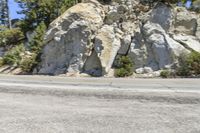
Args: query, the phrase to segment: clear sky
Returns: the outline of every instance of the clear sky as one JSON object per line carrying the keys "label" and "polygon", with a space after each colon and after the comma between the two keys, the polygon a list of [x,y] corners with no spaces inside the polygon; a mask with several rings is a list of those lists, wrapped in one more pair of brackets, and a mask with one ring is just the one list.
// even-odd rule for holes
{"label": "clear sky", "polygon": [[15,0],[8,0],[9,7],[10,11],[10,15],[11,19],[20,18],[24,17],[23,16],[23,15],[16,14],[18,13],[16,12],[20,10],[20,9],[17,3],[15,2],[13,1]]}

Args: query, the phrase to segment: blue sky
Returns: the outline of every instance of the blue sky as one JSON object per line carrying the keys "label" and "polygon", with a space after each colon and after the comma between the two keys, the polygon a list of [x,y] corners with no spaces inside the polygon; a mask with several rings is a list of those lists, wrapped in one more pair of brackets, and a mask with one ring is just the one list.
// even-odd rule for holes
{"label": "blue sky", "polygon": [[16,2],[13,1],[15,0],[8,0],[9,4],[10,14],[11,19],[20,18],[24,17],[23,16],[23,15],[16,14],[18,13],[16,12],[20,10],[20,9]]}
{"label": "blue sky", "polygon": [[[21,10],[20,9],[18,5],[15,1],[16,0],[8,0],[10,12],[10,15],[11,19],[20,18],[24,17],[23,16],[23,15],[16,14],[18,13],[16,12]],[[190,1],[186,3],[186,7],[190,7],[191,5],[191,1]]]}

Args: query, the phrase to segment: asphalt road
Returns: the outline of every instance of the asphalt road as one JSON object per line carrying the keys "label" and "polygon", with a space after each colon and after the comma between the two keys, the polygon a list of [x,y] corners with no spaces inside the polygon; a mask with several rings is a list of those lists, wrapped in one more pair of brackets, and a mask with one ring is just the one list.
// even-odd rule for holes
{"label": "asphalt road", "polygon": [[73,78],[59,77],[37,76],[12,76],[2,75],[0,78],[0,133],[200,133],[200,79],[194,79],[135,79],[87,78]]}

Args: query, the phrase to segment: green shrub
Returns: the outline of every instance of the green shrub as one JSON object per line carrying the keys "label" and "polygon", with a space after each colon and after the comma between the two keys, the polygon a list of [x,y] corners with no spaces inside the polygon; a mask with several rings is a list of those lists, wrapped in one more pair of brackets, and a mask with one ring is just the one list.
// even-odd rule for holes
{"label": "green shrub", "polygon": [[128,56],[122,56],[117,59],[117,63],[116,67],[117,67],[115,70],[115,77],[124,77],[131,76],[133,73],[133,64],[131,60]]}
{"label": "green shrub", "polygon": [[30,43],[30,48],[31,52],[36,53],[40,53],[42,48],[44,45],[44,37],[46,30],[46,24],[45,26],[44,22],[41,22],[35,30],[35,32],[34,30],[35,34],[32,41]]}
{"label": "green shrub", "polygon": [[18,43],[20,43],[20,42],[24,37],[23,33],[22,32],[19,28],[16,28],[12,29],[5,29],[0,31],[0,45],[1,47],[4,46],[2,47],[15,45]]}
{"label": "green shrub", "polygon": [[7,52],[3,58],[3,63],[9,65],[13,65],[18,66],[20,64],[22,57],[23,52],[24,54],[25,49],[23,45],[22,44],[17,46],[16,46],[12,48],[12,49]]}
{"label": "green shrub", "polygon": [[163,78],[167,78],[171,77],[172,74],[171,73],[169,70],[162,70],[160,74],[161,77]]}
{"label": "green shrub", "polygon": [[28,57],[25,57],[20,64],[20,68],[25,72],[29,72],[33,70],[31,69],[33,69],[35,65],[37,65],[38,62],[36,60],[36,56],[38,55],[34,54]]}
{"label": "green shrub", "polygon": [[129,72],[130,71],[124,68],[119,68],[121,69],[116,69],[115,72],[115,76],[118,77],[124,77],[131,76],[133,74]]}
{"label": "green shrub", "polygon": [[190,53],[187,59],[187,63],[190,70],[191,74],[198,75],[200,74],[200,53],[196,52],[192,52],[191,55]]}
{"label": "green shrub", "polygon": [[4,65],[3,58],[0,58],[0,67]]}
{"label": "green shrub", "polygon": [[181,55],[179,59],[179,67],[177,69],[177,75],[182,76],[190,76],[194,75],[195,76],[200,75],[200,53],[194,51],[192,52],[188,55]]}
{"label": "green shrub", "polygon": [[178,59],[179,63],[179,65],[176,70],[176,74],[179,76],[189,76],[190,74],[189,66],[187,65],[187,61],[188,55],[184,54],[181,54]]}
{"label": "green shrub", "polygon": [[31,42],[30,43],[30,52],[33,53],[29,56],[23,58],[21,62],[20,67],[24,72],[31,72],[36,65],[38,64],[39,60],[38,56],[39,56],[44,45],[44,37],[46,30],[46,26],[44,22],[41,22],[37,27],[34,32],[35,32],[35,34]]}

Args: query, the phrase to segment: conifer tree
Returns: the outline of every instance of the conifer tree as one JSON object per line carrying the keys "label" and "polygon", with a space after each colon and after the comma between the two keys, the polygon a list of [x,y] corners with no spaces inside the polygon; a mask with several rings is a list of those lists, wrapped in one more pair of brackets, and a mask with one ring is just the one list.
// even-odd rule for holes
{"label": "conifer tree", "polygon": [[37,27],[35,30],[35,31],[34,35],[35,34],[31,42],[30,43],[30,48],[31,52],[33,52],[37,54],[38,54],[40,53],[42,48],[44,44],[44,35],[46,31],[46,24],[45,26],[44,22],[41,22]]}
{"label": "conifer tree", "polygon": [[33,30],[42,22],[44,22],[47,27],[55,18],[56,18],[60,15],[66,10],[73,5],[76,4],[76,0],[14,0],[18,3],[22,10],[19,12],[17,13],[22,14],[26,15],[25,16],[24,20],[22,21],[21,26],[25,33],[27,31]]}
{"label": "conifer tree", "polygon": [[11,28],[11,23],[9,15],[8,0],[0,0],[0,25],[5,26]]}

